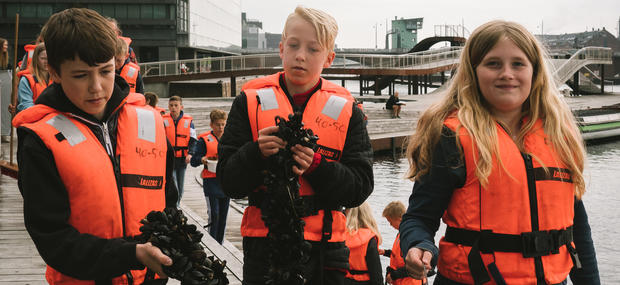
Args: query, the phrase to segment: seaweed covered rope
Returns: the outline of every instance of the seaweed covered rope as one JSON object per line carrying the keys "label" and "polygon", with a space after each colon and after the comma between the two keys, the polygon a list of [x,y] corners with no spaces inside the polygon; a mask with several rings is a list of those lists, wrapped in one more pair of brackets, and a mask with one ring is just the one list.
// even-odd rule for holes
{"label": "seaweed covered rope", "polygon": [[306,215],[309,207],[299,194],[299,177],[293,173],[292,168],[295,163],[291,149],[296,144],[315,149],[318,137],[313,134],[312,130],[303,128],[302,115],[299,111],[289,115],[288,121],[278,116],[275,117],[275,122],[279,129],[275,135],[287,143],[286,147],[267,159],[267,174],[265,178],[266,194],[261,207],[262,213],[261,217],[269,231],[267,237],[270,249],[268,259],[269,265],[268,284],[303,284],[305,280],[303,273],[303,265],[309,260],[311,247],[310,243],[304,240],[304,221],[300,218]]}

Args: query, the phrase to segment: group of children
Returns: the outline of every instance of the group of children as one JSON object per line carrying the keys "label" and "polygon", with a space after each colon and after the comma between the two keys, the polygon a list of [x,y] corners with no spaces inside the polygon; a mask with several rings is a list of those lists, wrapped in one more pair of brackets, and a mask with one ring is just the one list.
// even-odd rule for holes
{"label": "group of children", "polygon": [[[316,149],[290,145],[295,163],[290,170],[299,176],[300,194],[308,210],[298,214],[304,221],[304,239],[312,246],[302,274],[307,284],[375,284],[383,279],[377,264],[381,239],[366,200],[373,191],[372,151],[363,113],[348,90],[321,78],[321,71],[332,64],[338,27],[334,18],[320,10],[298,7],[286,20],[279,49],[284,71],[248,82],[234,101],[229,114],[212,112],[211,132],[196,136],[191,117],[183,113],[181,97],[170,97],[168,114],[162,115],[131,93],[140,84],[115,76],[115,58],[120,36],[107,20],[92,10],[72,8],[52,15],[41,33],[47,54],[49,76],[53,82],[37,98],[34,106],[19,112],[13,122],[18,128],[19,188],[23,196],[25,225],[47,266],[46,279],[50,284],[140,284],[167,277],[161,267],[173,261],[150,243],[138,244],[131,238],[139,233],[140,221],[149,211],[178,206],[182,192],[185,165],[205,165],[204,188],[212,207],[227,208],[228,197],[249,199],[242,221],[244,284],[266,284],[269,268],[265,261],[269,253],[268,230],[260,216],[266,197],[264,186],[266,160],[288,144],[276,135],[275,116],[285,117],[294,112],[303,112],[303,123],[319,137]],[[498,284],[565,284],[568,275],[584,284],[599,284],[595,256],[581,197],[585,189],[583,181],[583,147],[566,106],[555,97],[552,78],[548,77],[537,40],[518,24],[495,20],[474,31],[463,52],[460,67],[444,101],[421,116],[407,152],[411,167],[409,176],[416,181],[406,214],[403,204],[391,203],[382,214],[399,233],[390,254],[391,260],[386,279],[393,284],[422,284],[434,265],[439,263],[436,284],[481,284],[492,280]],[[450,225],[438,251],[432,238],[441,216]],[[226,215],[221,213],[212,229],[219,230]],[[135,66],[126,63],[120,73],[130,74]],[[218,158],[215,172],[208,164]],[[525,162],[525,167],[516,167],[515,161]],[[554,178],[550,172],[569,178]],[[541,245],[540,237],[550,241]],[[215,238],[221,241],[222,231]]]}

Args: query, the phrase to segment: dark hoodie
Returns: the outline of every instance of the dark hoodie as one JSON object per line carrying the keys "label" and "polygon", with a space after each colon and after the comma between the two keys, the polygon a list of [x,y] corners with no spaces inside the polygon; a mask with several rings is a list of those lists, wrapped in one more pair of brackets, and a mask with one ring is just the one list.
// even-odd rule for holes
{"label": "dark hoodie", "polygon": [[[136,259],[136,243],[125,239],[106,239],[80,233],[68,223],[70,208],[68,193],[58,173],[52,153],[35,133],[25,127],[19,127],[17,131],[18,135],[18,148],[17,157],[19,166],[18,185],[24,201],[24,218],[26,227],[42,258],[51,267],[71,277],[87,280],[104,280],[119,276],[126,272],[145,267]],[[95,135],[103,146],[102,122],[107,122],[114,153],[116,149],[116,143],[118,112],[118,107],[125,103],[124,98],[129,94],[129,85],[117,75],[113,93],[106,106],[103,120],[99,120],[81,110],[69,101],[59,84],[50,85],[36,100],[36,104],[43,104],[62,112],[67,112],[77,116]],[[168,142],[165,191],[167,208],[176,205],[177,191],[171,178],[174,153]],[[113,165],[118,168],[118,160],[110,156]],[[93,175],[97,175],[97,171],[93,168]],[[89,167],[86,160],[84,166]],[[89,123],[86,119],[97,124]]]}

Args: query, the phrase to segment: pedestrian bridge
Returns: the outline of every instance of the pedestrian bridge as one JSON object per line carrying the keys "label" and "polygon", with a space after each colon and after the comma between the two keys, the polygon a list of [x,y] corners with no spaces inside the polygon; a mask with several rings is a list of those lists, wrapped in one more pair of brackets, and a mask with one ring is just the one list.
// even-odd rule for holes
{"label": "pedestrian bridge", "polygon": [[[260,54],[254,55],[230,56],[183,60],[153,62],[140,64],[141,70],[145,83],[180,81],[215,78],[227,78],[241,76],[266,75],[282,70],[281,60],[278,54]],[[398,75],[402,76],[431,74],[456,68],[462,48],[457,46],[397,55],[349,54],[337,54],[332,66],[323,70],[323,74],[376,75]],[[549,59],[549,65],[559,84],[566,82],[573,74],[586,65],[597,64],[612,64],[612,48],[596,47],[584,47],[568,59]]]}

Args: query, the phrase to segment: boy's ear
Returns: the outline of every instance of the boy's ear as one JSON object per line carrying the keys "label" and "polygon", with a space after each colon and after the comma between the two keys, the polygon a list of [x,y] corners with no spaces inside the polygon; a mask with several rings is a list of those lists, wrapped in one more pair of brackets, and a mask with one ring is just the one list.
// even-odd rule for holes
{"label": "boy's ear", "polygon": [[55,83],[60,83],[60,76],[56,71],[55,69],[48,65],[48,71],[50,75],[50,77],[54,82]]}
{"label": "boy's ear", "polygon": [[282,60],[283,54],[283,44],[281,40],[279,43],[279,55]]}
{"label": "boy's ear", "polygon": [[335,52],[333,51],[329,51],[326,60],[323,66],[323,68],[327,68],[330,67],[333,62],[335,58]]}

